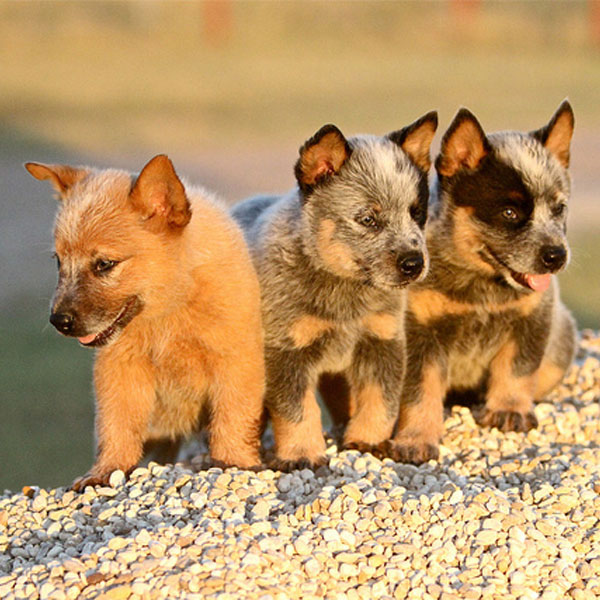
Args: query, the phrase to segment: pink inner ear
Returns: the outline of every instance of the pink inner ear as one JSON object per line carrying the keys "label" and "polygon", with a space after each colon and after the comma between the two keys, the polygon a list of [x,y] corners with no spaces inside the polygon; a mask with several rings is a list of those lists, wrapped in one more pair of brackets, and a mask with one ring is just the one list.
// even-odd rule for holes
{"label": "pink inner ear", "polygon": [[154,183],[154,188],[150,194],[149,203],[152,208],[152,215],[168,216],[170,209],[167,202],[168,188],[168,184],[161,182]]}
{"label": "pink inner ear", "polygon": [[314,178],[315,180],[323,176],[333,174],[334,170],[333,164],[329,161],[324,160],[321,164],[320,163],[317,167],[314,174]]}

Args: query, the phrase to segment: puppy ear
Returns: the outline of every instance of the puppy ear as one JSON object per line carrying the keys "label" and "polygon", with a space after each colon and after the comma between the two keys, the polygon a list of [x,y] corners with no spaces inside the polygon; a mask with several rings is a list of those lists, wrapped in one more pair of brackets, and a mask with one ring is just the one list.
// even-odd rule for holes
{"label": "puppy ear", "polygon": [[130,200],[134,208],[157,230],[167,227],[174,228],[181,228],[188,224],[191,218],[191,208],[182,183],[176,174],[173,164],[166,155],[157,155],[145,165],[134,184],[130,194]]}
{"label": "puppy ear", "polygon": [[561,104],[549,122],[543,127],[529,133],[535,138],[543,144],[559,161],[563,167],[568,168],[570,160],[570,144],[573,133],[574,125],[574,115],[573,110],[569,102],[565,99]]}
{"label": "puppy ear", "polygon": [[324,126],[299,149],[300,157],[295,166],[295,175],[301,189],[305,191],[320,181],[339,172],[341,167],[351,154],[351,149],[345,137],[335,125],[329,124]]}
{"label": "puppy ear", "polygon": [[27,162],[24,166],[35,179],[42,180],[49,180],[62,200],[66,193],[73,185],[86,177],[90,172],[88,168],[74,167],[63,165],[57,165],[32,162]]}
{"label": "puppy ear", "polygon": [[401,147],[402,149],[416,165],[422,171],[427,172],[431,166],[430,151],[430,146],[438,125],[438,115],[436,111],[431,111],[420,118],[411,124],[397,131],[390,133],[386,137]]}
{"label": "puppy ear", "polygon": [[462,169],[472,170],[477,168],[481,161],[490,151],[490,145],[482,128],[475,116],[467,108],[462,108],[458,111],[442,140],[440,153],[436,160],[436,168],[439,174],[445,176],[452,176]]}

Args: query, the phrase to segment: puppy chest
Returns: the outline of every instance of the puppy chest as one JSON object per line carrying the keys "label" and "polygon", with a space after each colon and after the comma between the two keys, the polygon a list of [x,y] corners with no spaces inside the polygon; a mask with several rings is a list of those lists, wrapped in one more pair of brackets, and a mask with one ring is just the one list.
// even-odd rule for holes
{"label": "puppy chest", "polygon": [[449,335],[445,341],[449,383],[450,387],[465,388],[475,388],[487,374],[490,364],[508,336],[505,323],[492,318],[459,319],[455,324],[453,335]]}
{"label": "puppy chest", "polygon": [[150,429],[153,436],[160,437],[171,437],[188,434],[200,426],[200,417],[203,411],[208,405],[208,391],[211,381],[209,367],[202,361],[193,359],[186,355],[174,355],[155,362],[155,379],[156,383],[155,404],[151,419]]}

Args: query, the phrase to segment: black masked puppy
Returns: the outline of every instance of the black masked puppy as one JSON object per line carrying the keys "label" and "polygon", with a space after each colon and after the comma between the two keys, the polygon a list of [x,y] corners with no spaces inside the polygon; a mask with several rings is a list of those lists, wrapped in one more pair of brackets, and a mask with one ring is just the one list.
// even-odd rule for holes
{"label": "black masked puppy", "polygon": [[532,403],[549,392],[560,381],[572,360],[575,346],[574,321],[560,301],[555,274],[566,266],[570,254],[565,235],[570,182],[567,170],[574,118],[570,104],[565,100],[545,127],[529,133],[505,132],[486,135],[473,113],[461,108],[444,136],[436,165],[438,179],[433,193],[437,200],[436,215],[429,223],[427,236],[431,265],[427,278],[409,289],[406,332],[408,343],[407,374],[396,434],[386,452],[398,461],[418,463],[437,458],[439,441],[443,431],[443,400],[448,394],[481,398],[485,403],[480,419],[481,424],[505,431],[526,431],[537,425]]}
{"label": "black masked puppy", "polygon": [[295,169],[298,187],[283,197],[259,197],[246,200],[234,208],[233,215],[245,231],[261,284],[267,382],[266,401],[274,429],[276,466],[286,469],[319,465],[325,460],[325,444],[315,390],[321,373],[342,373],[349,386],[349,419],[344,438],[345,447],[371,448],[390,438],[397,415],[405,363],[404,311],[407,285],[423,278],[429,266],[423,230],[427,214],[429,149],[438,121],[434,111],[401,130],[383,137],[361,136],[346,139],[337,127],[327,124],[303,145]]}

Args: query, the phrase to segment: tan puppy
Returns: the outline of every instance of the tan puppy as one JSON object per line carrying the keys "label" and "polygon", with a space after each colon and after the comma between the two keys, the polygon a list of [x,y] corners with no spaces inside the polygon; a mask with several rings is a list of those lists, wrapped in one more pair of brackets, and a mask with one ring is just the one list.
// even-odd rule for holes
{"label": "tan puppy", "polygon": [[131,471],[144,454],[144,446],[163,440],[177,440],[207,425],[211,457],[217,463],[245,468],[259,465],[259,438],[264,386],[264,371],[259,286],[242,234],[223,208],[202,190],[182,184],[166,155],[154,157],[136,177],[124,171],[26,163],[26,168],[36,179],[51,181],[61,201],[55,225],[55,246],[60,275],[52,306],[51,323],[64,335],[76,337],[83,346],[97,348],[95,366],[97,457],[91,470],[73,483],[74,490],[106,482],[112,470]]}

